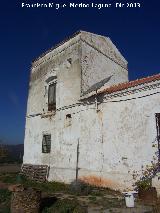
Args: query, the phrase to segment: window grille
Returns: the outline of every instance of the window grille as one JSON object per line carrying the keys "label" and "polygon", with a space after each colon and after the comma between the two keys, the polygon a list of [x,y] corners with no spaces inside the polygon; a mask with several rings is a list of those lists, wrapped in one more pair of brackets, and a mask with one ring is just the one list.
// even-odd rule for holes
{"label": "window grille", "polygon": [[51,149],[51,135],[49,134],[47,135],[43,135],[42,144],[42,153],[50,153]]}

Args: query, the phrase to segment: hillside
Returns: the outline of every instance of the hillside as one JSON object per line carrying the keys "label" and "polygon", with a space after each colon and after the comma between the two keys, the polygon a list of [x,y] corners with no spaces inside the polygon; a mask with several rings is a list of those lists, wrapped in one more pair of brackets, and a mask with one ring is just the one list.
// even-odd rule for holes
{"label": "hillside", "polygon": [[5,144],[0,144],[0,163],[9,163],[18,162],[22,162],[24,150],[24,145],[22,144],[13,145]]}

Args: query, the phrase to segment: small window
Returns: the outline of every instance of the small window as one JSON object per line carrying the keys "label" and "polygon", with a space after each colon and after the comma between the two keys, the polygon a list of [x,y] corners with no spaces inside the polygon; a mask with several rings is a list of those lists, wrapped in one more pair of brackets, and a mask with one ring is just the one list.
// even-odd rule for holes
{"label": "small window", "polygon": [[56,83],[53,83],[49,85],[48,90],[48,111],[51,111],[56,110]]}
{"label": "small window", "polygon": [[65,127],[71,126],[72,118],[71,114],[67,114],[66,116]]}
{"label": "small window", "polygon": [[50,153],[51,149],[51,135],[49,134],[45,134],[47,135],[43,135],[42,144],[42,153]]}
{"label": "small window", "polygon": [[71,114],[67,114],[66,117],[66,119],[71,119],[71,117],[72,119]]}

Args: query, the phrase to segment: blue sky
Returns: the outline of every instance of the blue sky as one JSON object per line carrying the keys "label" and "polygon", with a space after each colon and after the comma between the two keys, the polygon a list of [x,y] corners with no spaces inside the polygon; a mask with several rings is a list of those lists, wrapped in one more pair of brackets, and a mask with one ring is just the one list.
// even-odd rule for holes
{"label": "blue sky", "polygon": [[[159,40],[160,36],[160,6],[157,0],[150,1],[144,0],[137,1],[142,3],[141,8],[109,8],[99,10],[94,8],[66,8],[62,10],[49,9],[45,8],[21,8],[21,1],[12,0],[8,1],[6,1],[0,4],[0,57],[1,61],[0,72],[0,95],[1,99],[0,110],[0,139],[7,143],[23,143],[25,123],[25,118],[27,99],[29,77],[31,61],[45,51],[68,36],[81,29],[110,37],[122,54],[129,61],[129,78],[131,80],[159,73],[160,71],[160,44]],[[109,0],[100,0],[96,3],[114,3],[117,1]],[[44,0],[43,3],[50,2],[60,3],[60,1]],[[33,3],[42,1],[38,0],[25,1],[23,2]],[[89,0],[78,2],[88,3],[92,2]],[[67,0],[63,3],[69,3],[69,0]],[[77,3],[77,0],[71,2]],[[123,0],[120,2],[127,2]],[[137,2],[133,0],[131,2]]]}

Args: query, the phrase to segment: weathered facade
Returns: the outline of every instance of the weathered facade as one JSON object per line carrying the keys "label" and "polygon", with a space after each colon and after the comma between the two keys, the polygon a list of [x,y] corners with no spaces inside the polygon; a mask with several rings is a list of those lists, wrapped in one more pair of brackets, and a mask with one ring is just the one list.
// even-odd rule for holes
{"label": "weathered facade", "polygon": [[[159,132],[160,94],[160,75],[158,75],[134,81],[128,82],[128,77],[127,62],[109,38],[81,31],[44,54],[33,62],[31,72],[29,88],[26,122],[23,163],[33,165],[49,165],[48,181],[54,181],[71,182],[77,178],[81,179],[90,183],[122,190],[132,188],[134,183],[138,178],[143,176],[143,171],[158,162],[159,150]],[[153,181],[157,187],[158,182],[158,177],[155,177]]]}

